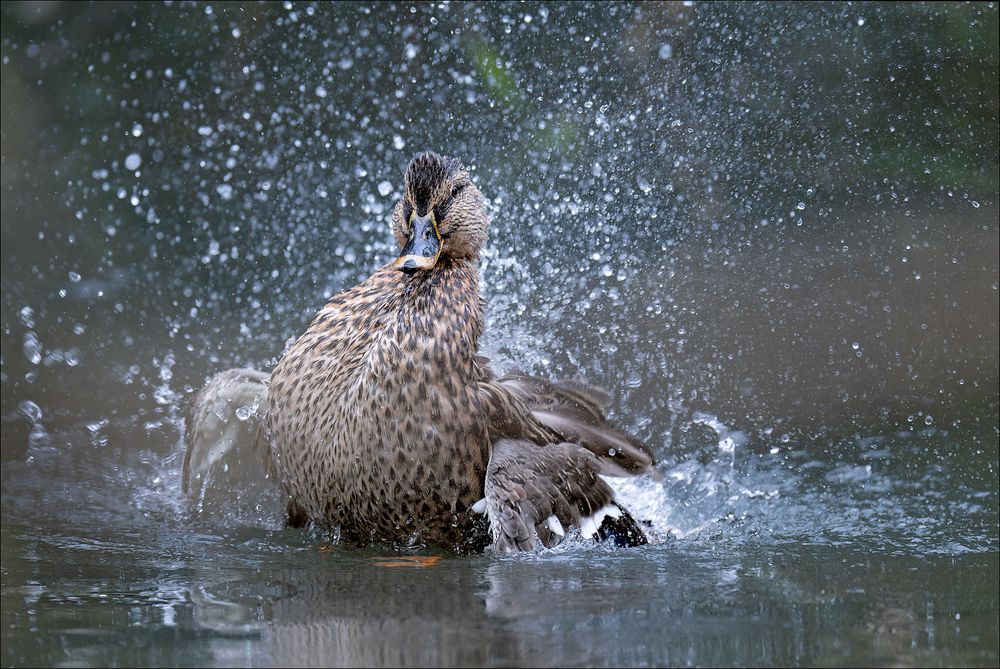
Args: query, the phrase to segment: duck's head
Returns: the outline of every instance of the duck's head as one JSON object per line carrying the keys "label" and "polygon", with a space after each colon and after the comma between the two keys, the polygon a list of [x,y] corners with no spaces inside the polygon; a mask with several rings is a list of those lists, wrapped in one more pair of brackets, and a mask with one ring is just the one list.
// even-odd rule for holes
{"label": "duck's head", "polygon": [[393,232],[401,248],[400,254],[394,264],[397,269],[408,274],[431,269],[443,258],[476,258],[486,238],[488,220],[481,193],[471,180],[468,172],[458,160],[429,152],[414,156],[406,171],[404,194],[394,209],[392,219]]}

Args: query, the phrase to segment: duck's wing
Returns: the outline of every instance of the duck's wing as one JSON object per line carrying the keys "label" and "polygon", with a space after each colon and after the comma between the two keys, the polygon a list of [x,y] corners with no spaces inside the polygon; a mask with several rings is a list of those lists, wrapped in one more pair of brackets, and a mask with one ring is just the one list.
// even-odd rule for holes
{"label": "duck's wing", "polygon": [[603,411],[611,399],[604,390],[576,382],[566,381],[554,383],[521,373],[512,373],[498,379],[487,379],[483,383],[492,412],[491,428],[495,439],[507,437],[525,439],[543,446],[556,440],[578,444],[594,454],[600,462],[602,475],[628,476],[655,472],[653,456],[648,446],[633,436],[609,423]]}
{"label": "duck's wing", "polygon": [[524,440],[502,439],[494,443],[485,481],[485,511],[488,515],[495,549],[502,552],[533,549],[536,535],[546,547],[557,544],[569,530],[579,528],[583,537],[613,538],[618,545],[638,545],[646,543],[645,535],[627,512],[615,503],[612,490],[600,477],[602,466],[596,457],[586,449],[572,443],[556,443],[542,447]]}
{"label": "duck's wing", "polygon": [[272,476],[275,468],[264,439],[259,438],[259,429],[267,404],[267,385],[270,377],[265,373],[250,369],[230,369],[213,376],[203,388],[190,398],[186,408],[185,455],[182,482],[183,491],[193,500],[200,499],[205,481],[223,457],[229,467],[246,467],[252,470],[251,476],[258,476],[262,466],[265,476]]}

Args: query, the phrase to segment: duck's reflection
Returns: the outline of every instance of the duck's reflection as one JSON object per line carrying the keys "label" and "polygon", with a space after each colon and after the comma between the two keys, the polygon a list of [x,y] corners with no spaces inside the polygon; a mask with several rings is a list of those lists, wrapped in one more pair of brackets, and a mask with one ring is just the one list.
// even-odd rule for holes
{"label": "duck's reflection", "polygon": [[[671,612],[664,602],[649,599],[650,580],[666,587],[672,583],[656,565],[623,552],[615,555],[504,559],[490,557],[425,559],[355,554],[338,548],[328,554],[314,547],[304,563],[262,573],[257,585],[224,580],[195,589],[193,600],[197,624],[227,636],[258,630],[266,663],[281,666],[443,666],[574,665],[611,663],[658,664],[670,658],[682,663],[693,651],[700,659],[712,639],[678,635],[684,656],[665,642],[658,615]],[[681,573],[672,590],[684,590],[692,582]]]}
{"label": "duck's reflection", "polygon": [[484,569],[450,564],[448,559],[418,561],[403,557],[317,555],[312,568],[287,568],[267,573],[268,591],[242,591],[230,582],[199,590],[195,603],[198,624],[216,631],[244,632],[253,627],[260,631],[268,663],[280,666],[441,665],[492,664],[509,655],[512,638],[491,628],[482,598]]}
{"label": "duck's reflection", "polygon": [[[608,635],[621,626],[629,608],[621,605],[638,592],[612,570],[581,569],[580,561],[495,560],[491,558],[418,558],[404,556],[344,555],[313,548],[305,563],[262,573],[257,584],[221,579],[192,588],[195,624],[226,637],[259,632],[267,663],[281,666],[444,665],[576,664],[609,658]],[[589,627],[606,632],[592,635],[578,633]],[[558,633],[559,627],[573,631],[567,635]]]}

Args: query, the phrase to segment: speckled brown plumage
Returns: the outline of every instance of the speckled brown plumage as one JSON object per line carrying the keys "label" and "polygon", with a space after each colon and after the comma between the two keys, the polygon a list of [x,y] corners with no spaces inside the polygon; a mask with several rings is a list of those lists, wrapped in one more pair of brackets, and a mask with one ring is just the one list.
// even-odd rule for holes
{"label": "speckled brown plumage", "polygon": [[476,385],[482,377],[474,357],[462,352],[473,351],[482,330],[476,267],[468,260],[444,260],[434,272],[407,276],[386,265],[366,281],[332,298],[274,369],[269,391],[268,430],[280,479],[293,499],[311,518],[335,523],[351,535],[368,540],[396,541],[412,536],[434,543],[456,543],[455,528],[461,514],[483,496],[482,483],[489,454],[489,418]]}
{"label": "speckled brown plumage", "polygon": [[[608,424],[601,409],[608,399],[599,391],[576,384],[555,384],[520,374],[496,379],[477,349],[483,328],[483,302],[479,293],[478,253],[486,238],[488,221],[480,193],[459,161],[425,153],[413,159],[405,176],[405,194],[393,211],[393,232],[400,245],[414,244],[415,217],[424,217],[423,236],[437,235],[442,247],[432,268],[406,274],[390,264],[378,269],[368,280],[331,298],[304,332],[285,352],[270,377],[262,437],[268,441],[274,468],[293,505],[315,522],[338,525],[346,537],[359,542],[428,543],[472,549],[492,543],[501,550],[526,549],[535,544],[531,529],[549,546],[562,535],[555,530],[574,528],[593,514],[618,516],[611,491],[597,474],[624,475],[651,471],[653,462],[645,445]],[[485,507],[490,532],[480,516],[469,509]]]}

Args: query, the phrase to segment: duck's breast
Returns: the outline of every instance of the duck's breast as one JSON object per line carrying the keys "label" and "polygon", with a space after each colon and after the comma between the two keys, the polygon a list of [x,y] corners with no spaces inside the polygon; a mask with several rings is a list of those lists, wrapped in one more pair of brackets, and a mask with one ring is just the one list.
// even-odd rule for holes
{"label": "duck's breast", "polygon": [[[371,534],[406,534],[464,509],[481,497],[488,445],[488,424],[477,394],[472,362],[479,326],[453,290],[446,299],[400,290],[397,272],[380,278],[379,272],[367,282],[331,300],[275,368],[271,388],[270,435],[280,477],[289,493],[315,518],[321,518]],[[385,284],[380,290],[365,285],[373,282]]]}

